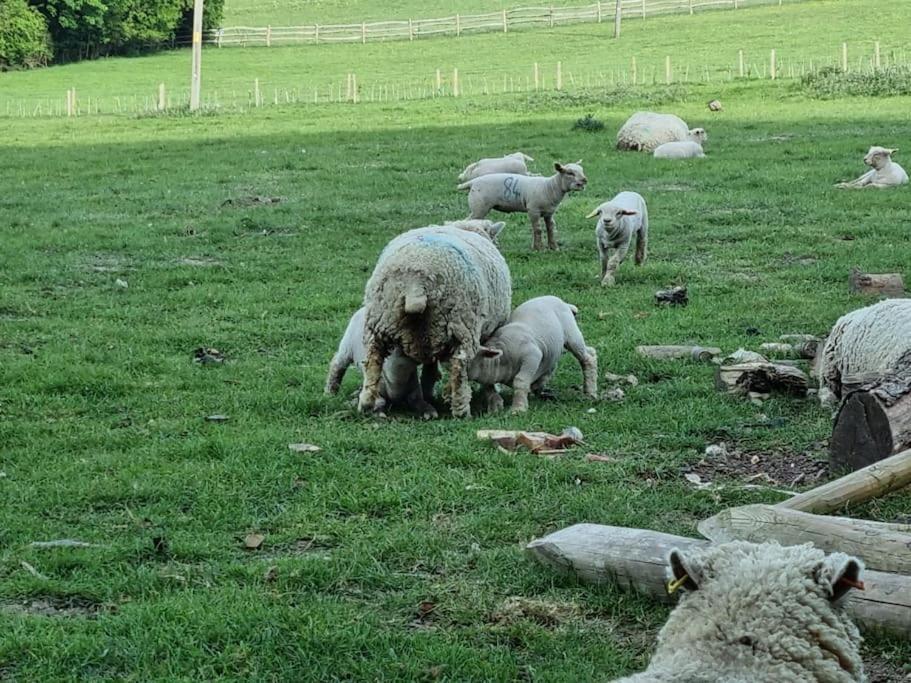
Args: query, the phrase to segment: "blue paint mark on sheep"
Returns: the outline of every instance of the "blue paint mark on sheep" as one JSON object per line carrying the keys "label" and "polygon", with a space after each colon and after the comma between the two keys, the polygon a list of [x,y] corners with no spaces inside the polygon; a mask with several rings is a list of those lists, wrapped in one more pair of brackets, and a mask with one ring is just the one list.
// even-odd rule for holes
{"label": "blue paint mark on sheep", "polygon": [[521,198],[521,194],[519,187],[519,178],[514,176],[510,176],[504,179],[502,197],[508,201],[515,201]]}
{"label": "blue paint mark on sheep", "polygon": [[467,268],[472,271],[476,270],[475,264],[465,251],[463,245],[449,236],[431,233],[420,236],[416,238],[416,242],[431,248],[442,248],[447,249],[456,254]]}

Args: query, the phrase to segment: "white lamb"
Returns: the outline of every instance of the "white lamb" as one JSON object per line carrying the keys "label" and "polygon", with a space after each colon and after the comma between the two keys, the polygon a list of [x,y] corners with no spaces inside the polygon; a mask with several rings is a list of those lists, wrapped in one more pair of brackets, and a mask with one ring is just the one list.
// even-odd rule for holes
{"label": "white lamb", "polygon": [[686,123],[675,115],[650,112],[636,112],[626,121],[617,134],[617,148],[621,150],[644,151],[651,152],[660,145],[667,142],[682,141],[692,141],[702,145],[707,139],[706,131],[702,128],[689,129]]}
{"label": "white lamb", "polygon": [[691,141],[677,141],[661,144],[655,149],[653,154],[654,158],[673,159],[699,158],[705,156],[702,145],[697,142]]}
{"label": "white lamb", "polygon": [[[424,419],[432,419],[437,417],[436,409],[424,399],[421,386],[418,381],[417,363],[403,355],[399,349],[394,349],[383,364],[378,398],[374,410],[380,414],[388,407],[404,405]],[[364,345],[364,323],[366,310],[362,307],[351,317],[337,350],[331,361],[325,387],[325,394],[336,394],[348,367],[353,364],[362,375],[367,352]]]}
{"label": "white lamb", "polygon": [[858,587],[863,564],[857,559],[840,553],[826,554],[809,544],[791,547],[738,541],[684,553],[673,549],[669,555],[668,579],[682,585],[686,592],[659,634],[657,648],[645,672],[618,680],[614,683],[863,683],[866,679],[860,652],[861,638],[857,628],[842,608],[842,599],[852,587]]}
{"label": "white lamb", "polygon": [[485,175],[493,173],[512,173],[520,175],[528,175],[528,169],[525,162],[535,161],[532,157],[528,156],[521,152],[517,152],[498,158],[484,158],[467,166],[463,172],[458,176],[458,181],[463,182]]}
{"label": "white lamb", "polygon": [[850,389],[892,375],[905,375],[911,371],[911,299],[887,299],[876,304],[856,310],[839,318],[833,327],[818,357],[818,373],[820,384],[819,398],[824,405],[836,405]]}
{"label": "white lamb", "polygon": [[465,220],[441,226],[432,226],[409,231],[393,239],[382,252],[365,291],[365,339],[366,357],[363,386],[359,399],[359,410],[374,411],[379,397],[383,363],[396,347],[406,356],[424,367],[421,378],[422,394],[429,397],[437,377],[436,362],[449,360],[451,369],[449,386],[453,416],[470,416],[471,389],[467,376],[468,366],[482,344],[508,317],[511,307],[511,280],[508,266],[492,240],[505,225],[484,220]]}
{"label": "white lamb", "polygon": [[553,216],[566,193],[584,190],[587,180],[579,159],[576,163],[564,164],[554,163],[556,173],[550,177],[530,176],[501,173],[485,175],[461,184],[456,189],[469,192],[468,199],[471,219],[483,219],[494,209],[505,213],[520,212],[527,213],[531,223],[533,235],[533,250],[542,249],[541,239],[540,220],[544,219],[547,232],[548,249],[558,250],[555,234],[556,227]]}
{"label": "white lamb", "polygon": [[[615,282],[616,270],[625,258],[633,237],[636,237],[635,263],[642,266],[647,259],[648,231],[648,213],[645,201],[638,193],[625,191],[618,194],[611,200],[602,204],[590,213],[587,218],[598,217],[595,233],[601,264],[601,286],[612,286]],[[610,255],[611,249],[616,251]]]}
{"label": "white lamb", "polygon": [[583,392],[594,399],[597,395],[597,355],[593,348],[587,347],[575,318],[578,309],[554,296],[544,296],[529,300],[516,308],[511,314],[507,323],[500,327],[485,342],[469,366],[468,379],[481,383],[488,410],[496,412],[502,408],[503,402],[496,390],[495,384],[504,384],[513,387],[512,412],[518,413],[527,411],[529,390],[540,396],[554,373],[564,350],[570,351],[580,364],[583,372]]}
{"label": "white lamb", "polygon": [[899,151],[896,147],[892,149],[876,146],[872,146],[864,158],[864,163],[872,169],[853,181],[838,183],[836,187],[849,189],[870,187],[877,188],[883,188],[900,186],[909,182],[909,176],[902,167],[891,160],[891,155]]}

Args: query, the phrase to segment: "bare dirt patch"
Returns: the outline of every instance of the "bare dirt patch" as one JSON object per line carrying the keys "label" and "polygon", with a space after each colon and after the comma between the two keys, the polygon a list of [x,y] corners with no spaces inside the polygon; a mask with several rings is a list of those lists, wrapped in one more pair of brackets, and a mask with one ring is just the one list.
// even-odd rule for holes
{"label": "bare dirt patch", "polygon": [[911,669],[905,667],[895,658],[887,658],[864,653],[864,668],[868,678],[869,683],[906,683],[911,682]]}
{"label": "bare dirt patch", "polygon": [[68,597],[48,596],[31,598],[19,601],[0,602],[0,613],[53,617],[71,617],[94,618],[103,609],[101,603],[82,597]]}
{"label": "bare dirt patch", "polygon": [[224,265],[223,262],[213,258],[207,257],[184,257],[176,260],[175,263],[182,266],[199,267],[219,267]]}
{"label": "bare dirt patch", "polygon": [[550,628],[554,628],[579,616],[579,610],[575,605],[567,603],[552,602],[518,596],[511,596],[504,601],[497,610],[490,615],[489,622],[504,625],[509,625],[524,621],[529,621]]}
{"label": "bare dirt patch", "polygon": [[700,461],[685,468],[684,473],[698,475],[704,481],[733,480],[745,483],[770,484],[792,488],[802,486],[815,486],[829,479],[828,463],[815,459],[812,452],[797,452],[785,449],[757,450],[742,450],[726,447],[719,453],[707,454]]}

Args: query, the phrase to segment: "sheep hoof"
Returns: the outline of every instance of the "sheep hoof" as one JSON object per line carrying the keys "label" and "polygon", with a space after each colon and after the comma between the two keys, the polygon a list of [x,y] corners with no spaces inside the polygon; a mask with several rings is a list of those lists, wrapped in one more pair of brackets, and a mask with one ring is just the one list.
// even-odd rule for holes
{"label": "sheep hoof", "polygon": [[534,392],[536,397],[542,400],[547,401],[556,400],[557,396],[555,392],[548,388],[542,388]]}
{"label": "sheep hoof", "polygon": [[605,276],[600,283],[604,287],[610,287],[615,285],[615,280],[613,276]]}
{"label": "sheep hoof", "polygon": [[502,397],[498,394],[493,394],[487,399],[486,406],[486,411],[491,414],[500,412],[504,408],[504,403]]}

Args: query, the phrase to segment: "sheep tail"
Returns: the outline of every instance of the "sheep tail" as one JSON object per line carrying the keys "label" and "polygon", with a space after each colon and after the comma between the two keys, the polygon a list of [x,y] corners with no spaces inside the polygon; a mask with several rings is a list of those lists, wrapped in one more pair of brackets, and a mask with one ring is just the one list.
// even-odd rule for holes
{"label": "sheep tail", "polygon": [[471,180],[467,181],[457,186],[457,190],[460,191],[469,191],[474,181],[474,179]]}
{"label": "sheep tail", "polygon": [[571,312],[574,317],[576,317],[578,313],[578,309],[576,306],[571,304],[567,304],[567,305]]}
{"label": "sheep tail", "polygon": [[419,314],[425,312],[427,305],[427,294],[422,284],[413,282],[406,287],[404,298],[404,310],[406,314]]}

